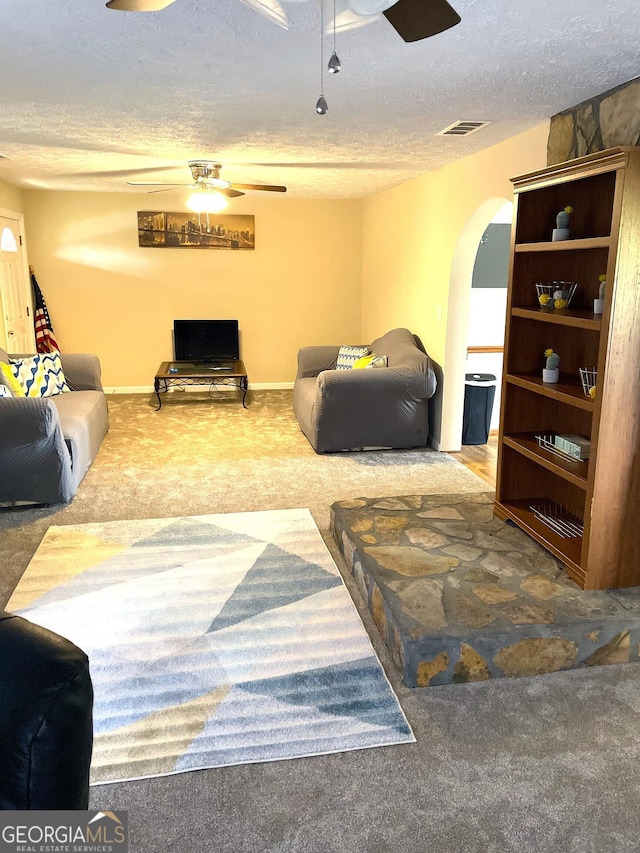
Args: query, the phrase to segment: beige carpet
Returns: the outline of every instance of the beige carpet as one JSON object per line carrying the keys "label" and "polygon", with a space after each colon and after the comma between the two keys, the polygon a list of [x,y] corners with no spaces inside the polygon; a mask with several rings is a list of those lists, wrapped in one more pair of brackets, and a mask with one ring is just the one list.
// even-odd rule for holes
{"label": "beige carpet", "polygon": [[[233,766],[92,788],[91,808],[128,810],[135,825],[135,853],[178,853],[212,849],[219,853],[397,853],[458,853],[637,853],[640,826],[637,802],[640,786],[639,681],[632,666],[597,667],[526,678],[508,678],[424,688],[405,687],[341,556],[332,552],[416,737],[416,744],[353,751],[312,758]],[[377,461],[356,456],[316,457],[292,419],[290,392],[264,392],[245,413],[237,403],[212,406],[182,403],[155,414],[146,397],[110,398],[113,428],[76,499],[64,510],[4,514],[0,519],[0,577],[6,600],[48,527],[138,516],[172,517],[176,500],[184,500],[190,514],[309,505],[324,531],[330,503],[344,496],[487,491],[486,484],[457,464],[430,464],[430,453],[375,454]],[[204,435],[202,471],[181,440],[188,421],[190,432]],[[182,483],[175,469],[181,452],[189,456]],[[156,463],[140,451],[154,446]],[[240,470],[243,480],[226,479]],[[125,468],[119,477],[117,456]]]}
{"label": "beige carpet", "polygon": [[113,520],[308,507],[333,555],[338,557],[329,533],[329,506],[335,501],[359,496],[400,495],[415,493],[468,493],[486,490],[486,484],[450,456],[428,450],[386,451],[317,455],[299,429],[292,410],[292,391],[263,391],[250,394],[248,409],[243,409],[235,395],[212,401],[200,394],[175,393],[167,396],[160,412],[154,411],[155,397],[144,395],[109,395],[110,429],[97,457],[72,502],[65,506],[0,513],[0,561],[5,570],[0,574],[1,604],[6,602],[49,526]]}

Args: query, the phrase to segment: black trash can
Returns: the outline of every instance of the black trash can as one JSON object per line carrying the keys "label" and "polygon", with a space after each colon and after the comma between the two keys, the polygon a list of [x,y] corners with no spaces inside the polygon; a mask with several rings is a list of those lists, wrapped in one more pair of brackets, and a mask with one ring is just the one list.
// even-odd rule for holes
{"label": "black trash can", "polygon": [[486,444],[488,440],[493,406],[496,388],[496,376],[492,374],[485,374],[474,373],[465,375],[465,388],[462,441],[462,445],[477,445]]}

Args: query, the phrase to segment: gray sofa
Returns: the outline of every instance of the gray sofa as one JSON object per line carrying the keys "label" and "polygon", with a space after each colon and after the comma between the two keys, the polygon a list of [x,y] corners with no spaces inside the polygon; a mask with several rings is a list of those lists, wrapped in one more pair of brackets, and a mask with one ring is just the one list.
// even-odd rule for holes
{"label": "gray sofa", "polygon": [[[42,504],[64,503],[71,500],[97,453],[109,425],[106,398],[102,387],[100,365],[97,356],[90,354],[60,354],[66,380],[72,390],[49,397],[0,398],[0,503],[32,502]],[[9,355],[0,347],[0,361],[7,362],[9,357],[18,358],[23,355]]]}
{"label": "gray sofa", "polygon": [[339,346],[310,346],[302,348],[298,354],[298,370],[294,385],[294,411],[301,429],[317,453],[370,448],[410,448],[426,446],[429,432],[428,400],[436,391],[436,377],[430,360],[417,337],[407,329],[401,328],[391,331],[370,343],[369,348],[372,353],[389,357],[387,368],[335,370]]}

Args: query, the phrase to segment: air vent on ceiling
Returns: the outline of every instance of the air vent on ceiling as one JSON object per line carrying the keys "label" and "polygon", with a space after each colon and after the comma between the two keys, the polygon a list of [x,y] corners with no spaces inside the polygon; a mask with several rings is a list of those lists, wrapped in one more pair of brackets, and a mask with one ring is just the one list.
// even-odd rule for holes
{"label": "air vent on ceiling", "polygon": [[439,132],[435,135],[441,135],[466,136],[490,124],[490,121],[460,120]]}

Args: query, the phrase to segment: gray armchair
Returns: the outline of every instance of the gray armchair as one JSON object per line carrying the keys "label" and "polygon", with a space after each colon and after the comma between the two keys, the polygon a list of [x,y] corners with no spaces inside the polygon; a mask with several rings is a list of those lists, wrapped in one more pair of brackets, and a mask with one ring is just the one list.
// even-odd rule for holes
{"label": "gray armchair", "polygon": [[[61,361],[66,380],[72,390],[52,397],[0,398],[0,503],[31,502],[45,504],[65,503],[71,500],[97,453],[108,427],[108,410],[100,376],[100,364],[97,356],[90,354],[61,354]],[[23,355],[9,355],[0,348],[0,361],[7,361],[9,357],[18,358]]]}
{"label": "gray armchair", "polygon": [[335,369],[339,346],[314,346],[302,348],[298,354],[298,369],[294,387],[294,412],[302,431],[317,453],[368,448],[409,448],[426,446],[429,432],[428,399],[435,393],[436,381],[431,362],[418,340],[409,330],[401,328],[390,331],[370,344],[370,352],[388,357],[388,367],[378,369]]}

